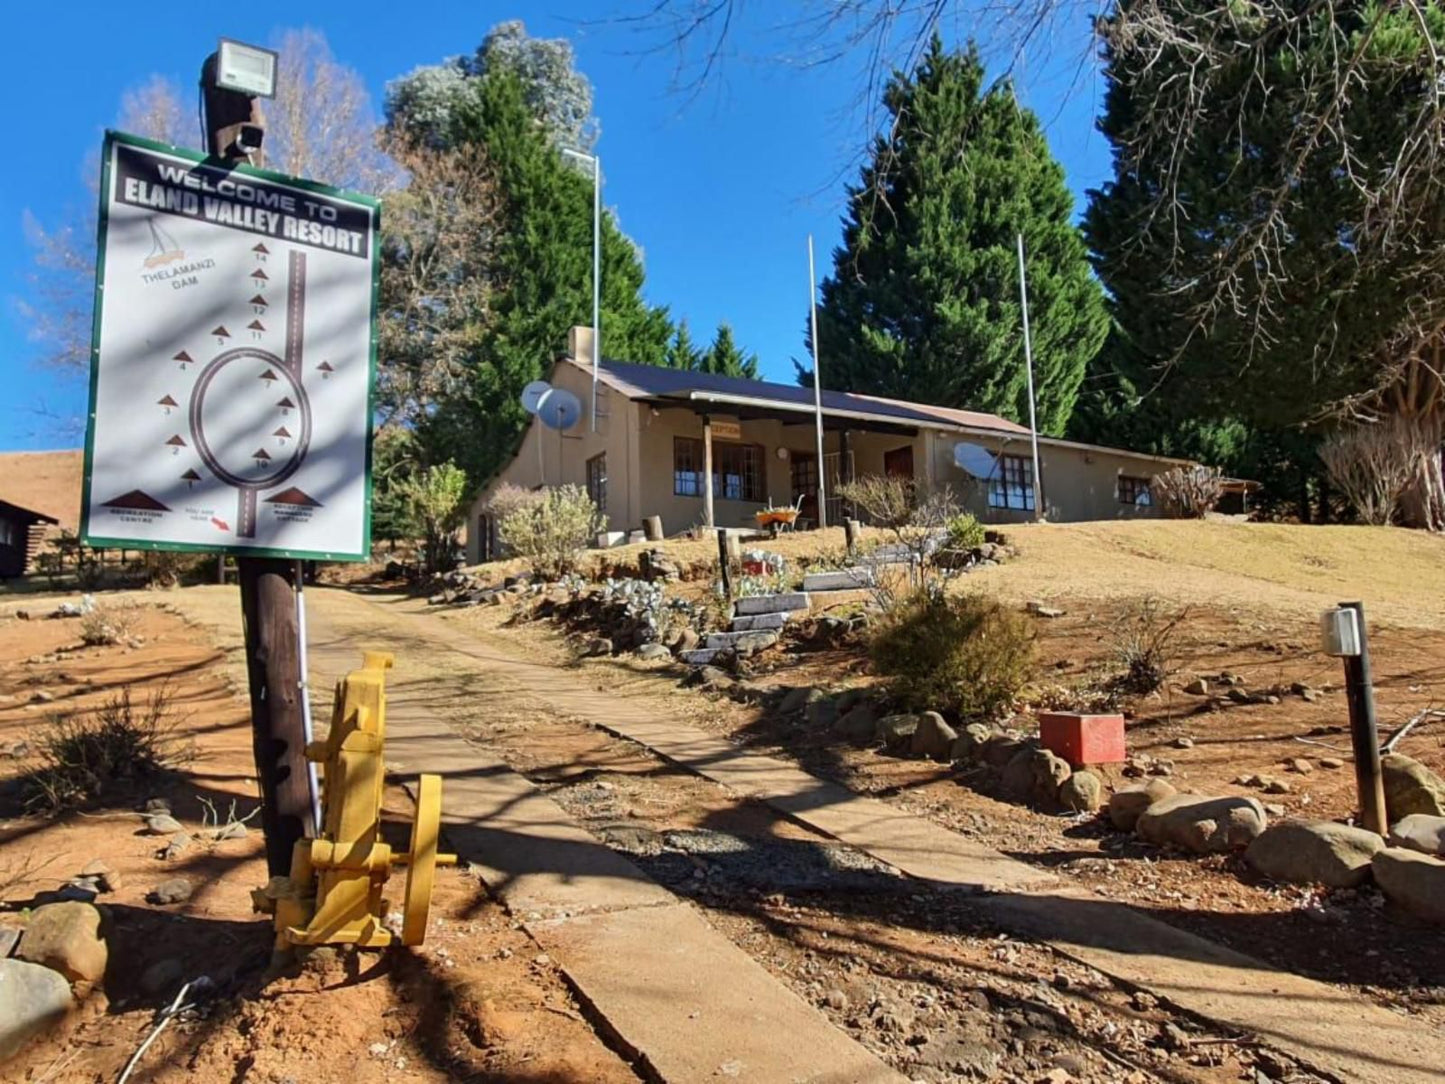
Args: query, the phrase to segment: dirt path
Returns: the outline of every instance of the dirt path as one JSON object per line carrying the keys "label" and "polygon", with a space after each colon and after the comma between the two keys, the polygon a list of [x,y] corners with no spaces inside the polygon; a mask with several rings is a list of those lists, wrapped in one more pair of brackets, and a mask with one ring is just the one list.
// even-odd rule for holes
{"label": "dirt path", "polygon": [[[898,911],[908,913],[922,900],[925,910],[950,915],[952,922],[900,920],[874,925],[868,904],[859,905],[857,892],[828,892],[836,867],[805,885],[811,931],[826,939],[843,917],[848,940],[897,941],[900,934],[913,936],[914,945],[894,950],[905,959],[949,960],[962,967],[977,944],[949,930],[1008,927],[1037,937],[1062,936],[1070,955],[1090,966],[1082,979],[1070,980],[1056,956],[1047,967],[1058,974],[1043,1002],[1055,1015],[1033,1013],[1039,1019],[1070,1020],[1070,1033],[1041,1044],[1044,1053],[1075,1045],[1075,1069],[1087,1068],[1091,1057],[1114,1066],[1113,1074],[1098,1079],[1118,1079],[1119,1032],[1137,1020],[1110,1019],[1109,998],[1089,997],[1090,1010],[1069,1014],[1057,991],[1112,986],[1103,974],[1111,973],[1131,986],[1153,988],[1177,1004],[1266,1036],[1305,1062],[1344,1079],[1391,1081],[1433,1078],[1420,1067],[1440,1064],[1441,1051],[1433,1047],[1424,1027],[1379,1010],[1345,992],[1273,971],[1154,922],[1147,955],[1136,955],[1125,946],[1132,936],[1126,909],[1077,896],[1065,907],[1061,897],[1011,896],[993,899],[984,907],[925,891],[919,880],[898,882],[897,871],[911,864],[896,854],[879,864],[884,849],[861,835],[862,846],[848,853],[865,855],[892,884],[886,894]],[[426,702],[439,718],[464,733],[486,737],[533,778],[566,777],[591,756],[615,757],[619,752],[594,732],[592,752],[578,756],[575,745],[590,724],[623,731],[616,723],[665,717],[667,707],[636,696],[602,695],[549,659],[530,661],[517,658],[504,638],[465,635],[448,622],[413,614],[393,602],[329,592],[313,594],[315,653],[355,652],[362,646],[388,646],[402,657],[399,682],[414,682],[433,693]],[[860,1013],[844,989],[819,990],[815,978],[802,988],[830,1008],[883,1055],[919,1079],[945,1079],[926,1074],[942,1065],[945,1072],[996,1044],[1008,1051],[987,1028],[999,1014],[993,1006],[1000,989],[984,993],[978,1035],[959,1037],[956,1013],[948,1027],[920,1025],[938,1005],[935,994],[914,992],[911,997],[926,1011],[902,1014],[878,1008],[891,1002],[875,991],[866,1013]],[[796,921],[780,936],[778,915],[738,906],[738,893],[706,883],[719,868],[730,878],[729,862],[704,859],[662,834],[663,842],[649,838],[648,818],[633,804],[619,823],[590,825],[609,844],[640,859],[671,860],[680,854],[695,862],[689,882],[703,876],[694,898],[713,907],[715,920],[765,962],[787,942],[794,948],[803,940]],[[1230,1038],[1192,1037],[1171,1019],[1156,1042],[1141,1042],[1138,1061],[1123,1060],[1135,1073],[1161,1073],[1163,1079],[1229,1079],[1200,1073],[1241,1054]],[[712,823],[727,823],[763,792],[749,793],[745,777],[750,763],[745,755],[731,758],[733,775],[706,799],[716,807]],[[788,838],[786,818],[765,815],[767,842]],[[566,734],[557,756],[537,762],[538,746]],[[727,838],[703,842],[726,850],[743,834],[706,828]],[[807,802],[785,809],[796,820],[808,821]],[[1017,1030],[1045,1031],[1023,1011]],[[1046,1067],[1035,1048],[1015,1037],[1015,1046]],[[968,1054],[930,1062],[945,1047]],[[769,882],[755,877],[751,887],[754,898]],[[800,909],[785,895],[777,905],[784,911]],[[775,770],[757,758],[751,764],[763,774]],[[689,757],[675,748],[669,756],[684,764]],[[1275,1079],[1256,1062],[1257,1079]],[[834,825],[830,830],[846,843],[848,833]],[[815,836],[804,849],[815,852],[821,846]],[[741,915],[745,933],[729,925]],[[804,964],[811,955],[817,973],[815,950],[804,950]],[[1112,1037],[1090,1036],[1091,1026]],[[776,867],[785,885],[787,865]],[[1023,949],[1013,948],[1009,957],[1018,959]],[[1284,1011],[1270,1012],[1268,1006],[1289,1006]],[[861,953],[847,954],[855,964]]]}

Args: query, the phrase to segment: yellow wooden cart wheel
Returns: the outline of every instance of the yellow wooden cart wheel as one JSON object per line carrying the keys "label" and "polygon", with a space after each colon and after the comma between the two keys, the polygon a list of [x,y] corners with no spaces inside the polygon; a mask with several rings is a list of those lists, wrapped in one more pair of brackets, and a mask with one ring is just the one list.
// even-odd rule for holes
{"label": "yellow wooden cart wheel", "polygon": [[[422,774],[419,779],[415,817],[407,862],[408,866],[401,940],[404,945],[414,946],[423,944],[427,930],[436,868],[439,858],[437,850],[441,809],[442,779],[436,774]],[[455,859],[451,856],[441,856],[443,861]]]}

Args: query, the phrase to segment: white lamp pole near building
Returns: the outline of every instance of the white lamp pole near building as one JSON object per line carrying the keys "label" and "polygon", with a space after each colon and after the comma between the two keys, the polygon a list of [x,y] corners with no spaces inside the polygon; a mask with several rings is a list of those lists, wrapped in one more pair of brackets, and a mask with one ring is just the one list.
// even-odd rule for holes
{"label": "white lamp pole near building", "polygon": [[1021,232],[1016,235],[1018,259],[1023,331],[1026,364],[1030,430],[1032,447],[1034,503],[1034,520],[1041,520],[1043,511],[1042,496],[1043,495],[1036,417],[1034,378],[1033,374],[1023,238]]}
{"label": "white lamp pole near building", "polygon": [[562,154],[591,163],[594,182],[593,221],[593,326],[592,351],[591,430],[595,433],[597,429],[598,379],[601,353],[600,348],[600,201],[601,175],[600,156],[586,153],[569,148],[562,148]]}
{"label": "white lamp pole near building", "polygon": [[820,529],[827,527],[825,483],[824,434],[821,400],[819,354],[816,303],[817,287],[815,273],[812,235],[808,234],[808,251],[810,286],[810,310],[811,332],[814,366],[815,420],[817,455],[817,481],[818,525]]}

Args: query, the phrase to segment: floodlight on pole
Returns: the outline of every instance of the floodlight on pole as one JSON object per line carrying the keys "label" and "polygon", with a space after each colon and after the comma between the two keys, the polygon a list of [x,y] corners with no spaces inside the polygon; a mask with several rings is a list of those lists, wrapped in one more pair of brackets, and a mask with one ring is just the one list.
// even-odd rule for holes
{"label": "floodlight on pole", "polygon": [[214,84],[218,88],[253,97],[275,98],[278,53],[272,50],[221,37],[218,45]]}
{"label": "floodlight on pole", "polygon": [[594,434],[597,430],[598,380],[601,353],[600,348],[600,199],[601,177],[600,156],[586,153],[569,148],[562,148],[562,154],[590,163],[593,168],[594,189],[593,212],[593,318],[592,353],[591,429]]}

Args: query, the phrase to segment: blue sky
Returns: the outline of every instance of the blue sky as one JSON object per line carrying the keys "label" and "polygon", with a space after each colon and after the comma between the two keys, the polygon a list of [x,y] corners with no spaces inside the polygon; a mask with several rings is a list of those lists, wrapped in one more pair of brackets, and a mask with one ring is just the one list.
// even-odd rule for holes
{"label": "blue sky", "polygon": [[[580,68],[594,83],[606,183],[604,198],[645,254],[648,298],[687,318],[696,339],[708,339],[719,320],[731,321],[741,344],[759,353],[766,377],[791,380],[791,356],[800,356],[807,305],[806,235],[814,233],[821,278],[839,237],[844,182],[854,175],[868,120],[860,94],[862,57],[811,68],[777,61],[792,40],[777,32],[784,4],[746,4],[720,73],[696,96],[676,90],[674,55],[647,54],[637,33],[607,17],[650,8],[654,0],[408,3],[290,3],[280,24],[277,6],[263,3],[140,8],[89,1],[21,5],[9,16],[9,85],[17,99],[0,157],[0,366],[7,394],[0,398],[0,450],[76,446],[74,422],[86,409],[84,380],[43,370],[15,301],[26,296],[30,256],[21,223],[27,210],[52,227],[87,202],[85,162],[116,115],[123,92],[157,72],[192,87],[201,61],[221,35],[262,42],[284,27],[312,26],[325,32],[338,59],[361,72],[379,109],[387,81],[416,67],[474,49],[492,24],[523,16],[532,35],[572,39]],[[1054,30],[1015,71],[1021,98],[1039,114],[1078,201],[1109,172],[1108,145],[1092,128],[1100,89],[1087,57],[1088,26],[1081,17]],[[966,1],[942,29],[951,45],[972,31]]]}

